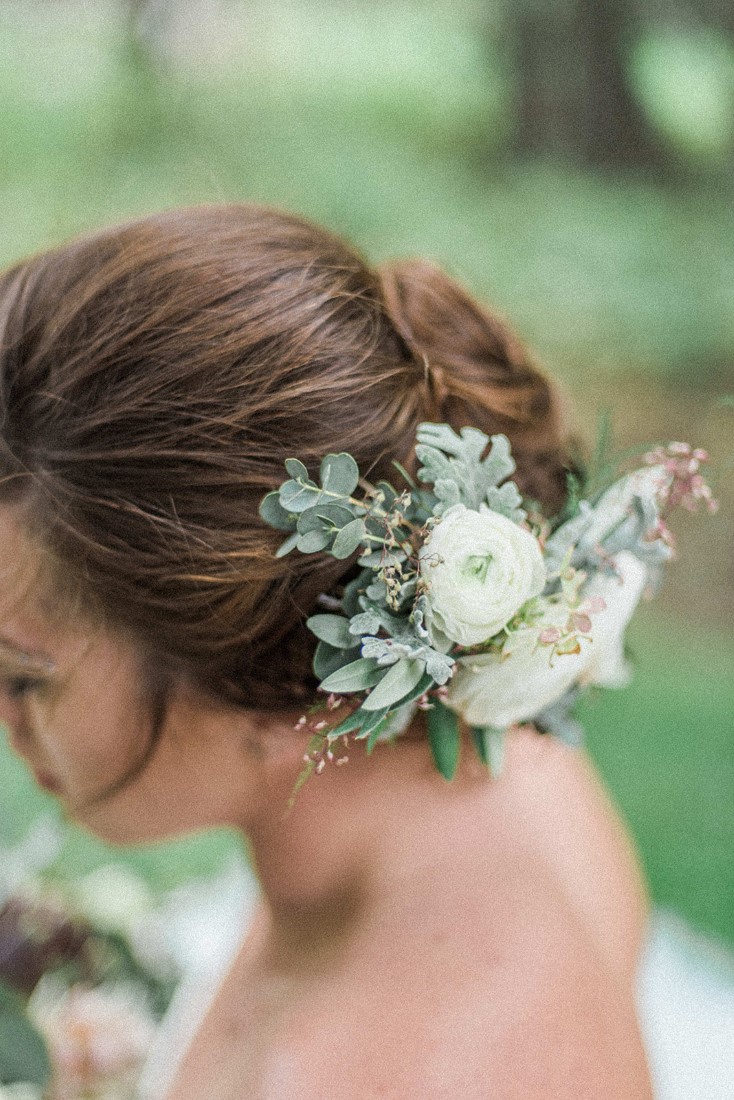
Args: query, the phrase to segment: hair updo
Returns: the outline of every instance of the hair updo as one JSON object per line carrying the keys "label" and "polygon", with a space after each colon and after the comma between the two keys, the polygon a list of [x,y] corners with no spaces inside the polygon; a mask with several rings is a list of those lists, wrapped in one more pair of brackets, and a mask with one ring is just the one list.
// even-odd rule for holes
{"label": "hair updo", "polygon": [[27,529],[50,558],[56,591],[74,590],[86,609],[137,640],[148,660],[224,702],[263,708],[289,707],[313,693],[313,639],[304,624],[320,593],[334,590],[351,567],[324,555],[273,556],[280,537],[257,517],[260,499],[283,480],[285,458],[296,456],[315,469],[325,453],[348,450],[371,478],[396,481],[395,458],[411,469],[415,426],[427,419],[509,435],[517,462],[521,491],[553,510],[562,503],[570,457],[552,390],[513,334],[433,265],[422,261],[395,262],[376,273],[342,240],[300,218],[254,205],[229,205],[177,210],[97,233],[19,264],[0,278],[0,500],[19,505]]}

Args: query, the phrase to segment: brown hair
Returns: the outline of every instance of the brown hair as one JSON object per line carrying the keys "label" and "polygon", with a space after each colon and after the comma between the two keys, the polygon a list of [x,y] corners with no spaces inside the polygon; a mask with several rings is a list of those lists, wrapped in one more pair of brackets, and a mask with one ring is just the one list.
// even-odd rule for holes
{"label": "brown hair", "polygon": [[213,697],[250,706],[281,708],[309,695],[315,686],[310,669],[314,641],[303,625],[320,592],[333,590],[350,566],[321,555],[273,556],[280,536],[258,520],[258,501],[284,478],[283,459],[294,455],[313,468],[326,452],[349,450],[365,472],[395,481],[394,458],[410,465],[415,426],[425,418],[509,434],[523,491],[553,509],[562,502],[569,457],[552,389],[511,332],[433,265],[420,261],[397,262],[377,273],[337,237],[294,216],[249,204],[172,211],[87,237],[22,263],[0,278],[0,494],[19,503],[32,533],[56,563],[54,581],[76,586],[88,608],[100,610],[109,624],[131,633],[160,666],[183,674]]}

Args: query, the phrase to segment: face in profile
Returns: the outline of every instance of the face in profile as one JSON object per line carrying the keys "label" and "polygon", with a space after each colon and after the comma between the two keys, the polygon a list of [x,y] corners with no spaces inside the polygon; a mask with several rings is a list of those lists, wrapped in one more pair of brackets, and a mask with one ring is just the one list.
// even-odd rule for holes
{"label": "face in profile", "polygon": [[102,628],[79,623],[61,623],[43,607],[37,595],[42,558],[8,509],[0,509],[0,719],[13,750],[23,759],[38,784],[57,798],[68,816],[110,842],[129,843],[169,836],[214,824],[237,823],[237,801],[229,792],[246,788],[245,782],[234,788],[234,782],[246,761],[235,737],[223,738],[221,717],[182,688],[175,692],[158,721],[143,671],[143,659],[134,644]]}

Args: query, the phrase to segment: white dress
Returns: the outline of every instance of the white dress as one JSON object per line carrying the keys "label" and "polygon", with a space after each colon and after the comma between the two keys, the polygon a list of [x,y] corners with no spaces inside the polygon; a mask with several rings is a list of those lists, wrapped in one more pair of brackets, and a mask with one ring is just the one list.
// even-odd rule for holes
{"label": "white dress", "polygon": [[[653,915],[639,973],[638,992],[639,1017],[653,1080],[656,1100],[734,1100],[734,954],[692,930],[683,920],[671,913],[658,911]],[[140,1100],[162,1100],[188,1047],[209,1006],[255,910],[258,886],[247,868],[237,862],[218,881],[187,889],[175,898],[165,918],[172,952],[185,973],[162,1025],[139,1086]]]}

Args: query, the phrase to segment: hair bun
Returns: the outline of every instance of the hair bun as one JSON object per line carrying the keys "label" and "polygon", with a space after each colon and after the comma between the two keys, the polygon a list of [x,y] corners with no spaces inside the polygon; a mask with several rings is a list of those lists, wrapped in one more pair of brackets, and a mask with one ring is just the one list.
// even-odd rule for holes
{"label": "hair bun", "polygon": [[431,261],[416,259],[390,262],[379,269],[386,311],[407,351],[420,368],[426,388],[425,419],[449,423],[456,428],[472,424],[491,435],[501,431],[510,436],[518,463],[518,481],[526,495],[542,500],[546,506],[560,505],[565,491],[565,470],[571,465],[556,389],[532,360],[522,342],[496,314],[473,299],[470,294]]}

